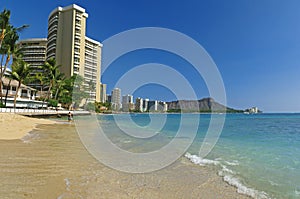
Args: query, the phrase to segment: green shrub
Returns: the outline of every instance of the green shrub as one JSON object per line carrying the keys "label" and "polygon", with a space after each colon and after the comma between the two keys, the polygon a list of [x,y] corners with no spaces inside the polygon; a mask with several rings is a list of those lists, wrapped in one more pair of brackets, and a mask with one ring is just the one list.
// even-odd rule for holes
{"label": "green shrub", "polygon": [[5,108],[5,105],[4,104],[0,102],[0,108]]}
{"label": "green shrub", "polygon": [[48,104],[50,105],[48,106],[57,107],[58,105],[58,101],[54,99],[49,99]]}

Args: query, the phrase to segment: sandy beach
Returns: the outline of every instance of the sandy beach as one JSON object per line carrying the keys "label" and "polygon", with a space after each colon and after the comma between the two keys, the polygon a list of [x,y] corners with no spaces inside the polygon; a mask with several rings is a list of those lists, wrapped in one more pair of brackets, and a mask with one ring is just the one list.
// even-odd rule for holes
{"label": "sandy beach", "polygon": [[12,113],[0,113],[0,127],[1,131],[0,136],[0,140],[7,140],[20,139],[25,136],[28,132],[32,131],[37,125],[42,124],[53,124],[56,122],[51,120],[32,118]]}
{"label": "sandy beach", "polygon": [[[207,199],[214,198],[247,198],[249,197],[237,193],[236,188],[227,184],[217,174],[215,169],[208,167],[200,167],[193,164],[183,157],[171,165],[158,171],[144,174],[135,174],[125,173],[111,169],[94,159],[86,150],[82,144],[75,130],[74,124],[60,123],[53,125],[54,121],[31,118],[13,114],[0,114],[1,117],[0,122],[1,133],[0,148],[0,183],[1,189],[0,194],[0,198],[70,198],[187,198],[203,198]],[[28,136],[20,140],[24,135]]]}

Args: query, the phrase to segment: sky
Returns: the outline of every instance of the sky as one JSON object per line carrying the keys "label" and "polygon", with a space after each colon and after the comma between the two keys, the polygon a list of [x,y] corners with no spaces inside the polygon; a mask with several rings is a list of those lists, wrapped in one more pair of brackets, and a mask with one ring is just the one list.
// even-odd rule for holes
{"label": "sky", "polygon": [[[12,0],[1,0],[0,9],[8,8],[12,13],[11,20],[13,25],[18,26],[29,23],[30,27],[21,33],[21,39],[32,38],[41,38],[47,36],[47,22],[48,16],[52,10],[59,6],[67,6],[74,3],[84,8],[89,15],[87,22],[87,36],[98,41],[102,42],[118,33],[135,28],[150,27],[158,27],[171,29],[186,35],[199,43],[211,57],[218,68],[224,83],[228,106],[239,109],[244,109],[255,106],[266,112],[300,112],[300,0],[229,0],[225,1],[219,0],[192,0],[186,1],[172,0],[132,0],[128,1],[120,0],[91,0],[71,1],[45,0],[41,1],[33,0],[22,1]],[[196,92],[198,98],[208,97],[209,93],[202,76],[198,74],[187,61],[171,53],[153,49],[146,49],[132,52],[122,56],[113,63],[104,73],[102,77],[102,82],[108,84],[108,94],[123,74],[138,65],[149,63],[161,63],[172,67],[188,79]],[[141,85],[133,94],[141,97],[168,101],[175,100],[175,95],[170,88],[159,86],[155,84]],[[105,52],[105,45],[102,51]]]}

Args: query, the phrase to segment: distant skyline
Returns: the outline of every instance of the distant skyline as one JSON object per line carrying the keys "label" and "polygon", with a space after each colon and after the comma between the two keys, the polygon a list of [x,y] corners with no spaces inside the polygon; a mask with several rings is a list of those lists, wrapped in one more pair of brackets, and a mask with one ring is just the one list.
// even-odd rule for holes
{"label": "distant skyline", "polygon": [[[218,67],[223,79],[227,95],[227,106],[239,109],[244,109],[255,106],[266,112],[300,112],[300,22],[300,1],[296,0],[281,1],[277,0],[242,0],[224,1],[218,0],[204,1],[192,0],[187,2],[164,0],[142,1],[138,0],[126,1],[107,0],[103,1],[73,1],[67,0],[63,1],[47,0],[43,1],[29,0],[23,3],[9,0],[2,0],[0,6],[1,11],[6,8],[12,11],[11,22],[16,26],[29,23],[30,27],[20,34],[22,39],[47,37],[47,22],[50,12],[58,6],[67,6],[74,3],[84,8],[89,15],[87,22],[87,35],[100,42],[120,32],[134,28],[147,27],[160,27],[172,29],[183,33],[194,39],[203,46],[210,55]],[[125,72],[137,65],[154,62],[172,66],[189,78],[197,91],[197,96],[201,98],[209,96],[205,84],[199,75],[195,75],[192,71],[183,70],[189,64],[169,53],[155,50],[144,50],[130,53],[118,59],[102,77],[102,82],[108,84],[107,93],[110,93],[116,80]],[[132,95],[140,97],[168,101],[173,101],[175,97],[168,89],[152,85],[142,86]]]}

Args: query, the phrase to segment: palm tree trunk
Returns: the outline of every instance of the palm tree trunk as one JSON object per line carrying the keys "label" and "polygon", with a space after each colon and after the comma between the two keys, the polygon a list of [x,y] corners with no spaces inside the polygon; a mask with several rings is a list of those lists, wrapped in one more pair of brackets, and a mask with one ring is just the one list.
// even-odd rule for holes
{"label": "palm tree trunk", "polygon": [[16,90],[16,93],[14,99],[14,112],[16,108],[16,101],[19,89],[21,85],[21,81],[19,81],[18,86]]}
{"label": "palm tree trunk", "polygon": [[0,97],[1,99],[0,100],[1,104],[3,100],[2,99],[2,77],[4,76],[3,71],[3,67],[4,55],[2,55],[0,65]]}
{"label": "palm tree trunk", "polygon": [[5,100],[5,104],[4,104],[6,108],[7,99],[10,86],[11,82],[11,78],[9,81],[9,83],[6,90]]}
{"label": "palm tree trunk", "polygon": [[41,99],[43,89],[43,85],[41,83],[40,93],[40,97]]}
{"label": "palm tree trunk", "polygon": [[11,59],[11,56],[9,55],[7,55],[6,61],[4,65],[4,68],[3,66],[1,73],[2,71],[2,77],[3,77],[5,73],[9,63]]}
{"label": "palm tree trunk", "polygon": [[47,94],[43,101],[43,107],[44,105],[44,104],[47,98],[48,100],[50,96],[50,92],[52,87],[52,83],[51,81],[48,89]]}
{"label": "palm tree trunk", "polygon": [[55,98],[53,99],[57,100],[58,94],[61,87],[62,86],[59,86],[56,91],[55,96]]}
{"label": "palm tree trunk", "polygon": [[2,29],[2,31],[0,37],[0,48],[1,48],[4,38],[6,29]]}
{"label": "palm tree trunk", "polygon": [[3,99],[2,94],[3,96],[2,89],[3,82],[2,81],[2,77],[0,77],[0,103],[2,104],[3,103]]}
{"label": "palm tree trunk", "polygon": [[[2,91],[2,79],[6,71],[8,65],[10,61],[11,57],[9,54],[6,59],[5,64],[4,66],[1,65],[0,81],[0,100],[1,104],[3,102]],[[2,61],[3,61],[1,58],[1,63],[2,65]]]}

